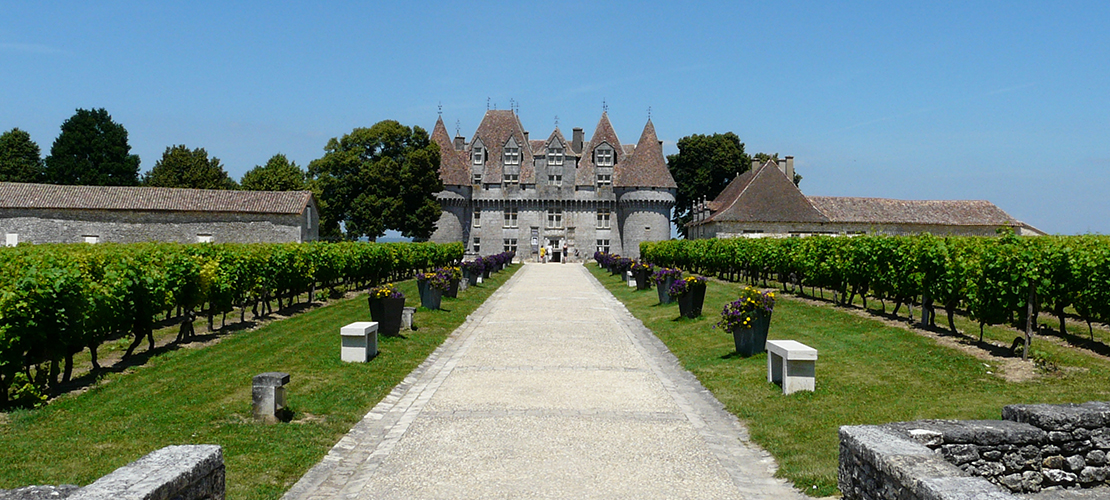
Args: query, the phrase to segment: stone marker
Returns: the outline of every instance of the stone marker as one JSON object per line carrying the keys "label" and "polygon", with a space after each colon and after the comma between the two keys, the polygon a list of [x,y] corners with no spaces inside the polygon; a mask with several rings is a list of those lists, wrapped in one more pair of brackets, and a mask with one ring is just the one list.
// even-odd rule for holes
{"label": "stone marker", "polygon": [[636,280],[634,274],[630,271],[626,271],[625,274],[627,282],[628,287],[636,287]]}
{"label": "stone marker", "polygon": [[341,328],[341,360],[345,362],[366,362],[378,354],[377,343],[378,322],[355,322]]}
{"label": "stone marker", "polygon": [[402,330],[413,330],[413,320],[416,307],[404,307],[402,316],[401,327]]}
{"label": "stone marker", "polygon": [[277,412],[285,407],[284,386],[290,381],[290,375],[282,372],[266,372],[253,377],[252,399],[253,403],[253,413],[256,420],[263,421],[267,423],[275,423],[279,420]]}

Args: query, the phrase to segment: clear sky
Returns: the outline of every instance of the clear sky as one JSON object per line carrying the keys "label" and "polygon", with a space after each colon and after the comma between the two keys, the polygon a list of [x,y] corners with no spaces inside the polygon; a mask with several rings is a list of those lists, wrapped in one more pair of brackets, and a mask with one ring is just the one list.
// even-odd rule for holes
{"label": "clear sky", "polygon": [[202,147],[221,160],[234,179],[280,151],[302,166],[322,155],[326,140],[387,118],[432,130],[440,105],[449,130],[471,137],[488,105],[508,110],[512,99],[533,138],[546,138],[557,121],[566,135],[576,126],[593,133],[605,101],[621,142],[635,143],[650,113],[668,155],[682,136],[732,131],[739,135],[749,151],[794,155],[805,194],[920,199],[988,199],[1018,219],[1052,233],[1110,233],[1110,2],[890,2],[454,2],[179,2],[48,2],[8,0],[0,17],[0,131],[24,128],[47,155],[62,122],[78,108],[104,108],[129,131],[131,146],[147,172],[169,145]]}

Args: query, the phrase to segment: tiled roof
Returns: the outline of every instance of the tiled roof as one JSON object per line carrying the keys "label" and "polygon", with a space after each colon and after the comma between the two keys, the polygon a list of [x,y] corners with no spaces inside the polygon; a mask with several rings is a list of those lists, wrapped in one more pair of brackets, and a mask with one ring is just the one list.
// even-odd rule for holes
{"label": "tiled roof", "polygon": [[311,191],[248,191],[191,189],[148,187],[96,186],[83,186],[13,183],[0,183],[0,208],[59,209],[166,211],[217,212],[287,214],[301,214],[312,198]]}
{"label": "tiled roof", "polygon": [[663,156],[662,147],[659,142],[653,125],[649,118],[635,150],[626,161],[618,163],[614,168],[613,183],[614,187],[678,188],[668,169]]}
{"label": "tiled roof", "polygon": [[731,204],[740,193],[744,190],[754,177],[755,174],[758,169],[753,170],[749,170],[739,175],[730,182],[715,199],[708,202],[708,207],[711,212],[717,212]]}
{"label": "tiled roof", "polygon": [[589,143],[583,146],[582,158],[579,163],[576,178],[576,185],[596,185],[596,168],[593,162],[593,150],[605,142],[614,149],[614,161],[616,166],[626,159],[623,149],[607,115],[604,111]]}
{"label": "tiled roof", "polygon": [[441,116],[435,124],[431,139],[439,145],[441,157],[439,171],[440,177],[444,185],[470,185],[471,178],[468,158],[463,151],[455,151],[454,144],[445,127]]}
{"label": "tiled roof", "polygon": [[530,140],[530,145],[534,156],[539,156],[547,154],[545,150],[546,145],[546,141],[542,140]]}
{"label": "tiled roof", "polygon": [[776,222],[825,222],[829,220],[813,206],[794,184],[777,166],[774,162],[769,161],[753,172],[748,172],[734,179],[730,184],[739,184],[738,188],[727,187],[722,193],[737,193],[731,200],[724,200],[720,195],[714,202],[724,206],[705,221]]}
{"label": "tiled roof", "polygon": [[839,197],[816,197],[808,197],[816,208],[826,215],[832,222],[885,223],[939,225],[958,225],[985,226],[1018,225],[1016,220],[991,202],[982,200],[901,200],[877,198]]}
{"label": "tiled roof", "polygon": [[499,183],[503,173],[502,162],[503,148],[511,136],[515,139],[521,150],[520,183],[535,183],[535,175],[531,145],[525,139],[523,126],[515,113],[510,110],[488,110],[485,115],[475,135],[487,149],[487,158],[483,174],[484,179],[494,179]]}

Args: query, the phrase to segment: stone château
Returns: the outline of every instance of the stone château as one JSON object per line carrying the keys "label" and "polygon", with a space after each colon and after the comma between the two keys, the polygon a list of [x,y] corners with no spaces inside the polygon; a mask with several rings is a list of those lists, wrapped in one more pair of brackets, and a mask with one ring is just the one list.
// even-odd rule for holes
{"label": "stone ch\u00e2teau", "polygon": [[571,258],[586,259],[597,250],[638,258],[640,242],[671,239],[670,220],[677,185],[667,169],[661,143],[649,118],[636,145],[622,144],[604,111],[591,138],[585,143],[582,128],[574,128],[568,141],[557,126],[545,139],[532,140],[514,110],[488,110],[470,141],[459,135],[451,139],[440,116],[431,136],[441,149],[440,176],[446,189],[436,195],[443,209],[431,240],[437,242],[464,242],[470,255],[486,255],[514,250],[520,259],[535,260],[541,247],[550,247],[553,260],[561,260],[564,243]]}

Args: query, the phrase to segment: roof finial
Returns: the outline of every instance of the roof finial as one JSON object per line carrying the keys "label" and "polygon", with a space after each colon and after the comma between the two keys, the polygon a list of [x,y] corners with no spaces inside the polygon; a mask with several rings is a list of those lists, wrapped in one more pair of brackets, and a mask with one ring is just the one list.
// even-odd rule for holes
{"label": "roof finial", "polygon": [[487,97],[487,111],[491,110],[490,109],[490,97]]}
{"label": "roof finial", "polygon": [[555,128],[558,128],[559,124],[559,119],[557,115],[556,114],[554,118]]}
{"label": "roof finial", "polygon": [[651,116],[652,110],[651,106],[649,106],[647,112],[649,122],[651,120]]}
{"label": "roof finial", "polygon": [[514,112],[515,114],[515,101],[512,97],[510,100],[510,111]]}
{"label": "roof finial", "polygon": [[438,107],[438,114],[441,118],[442,116],[442,102],[439,102]]}
{"label": "roof finial", "polygon": [[607,113],[608,109],[608,105],[606,100],[603,97],[603,112],[606,113]]}
{"label": "roof finial", "polygon": [[461,127],[461,123],[457,118],[456,123],[456,136],[460,136]]}

